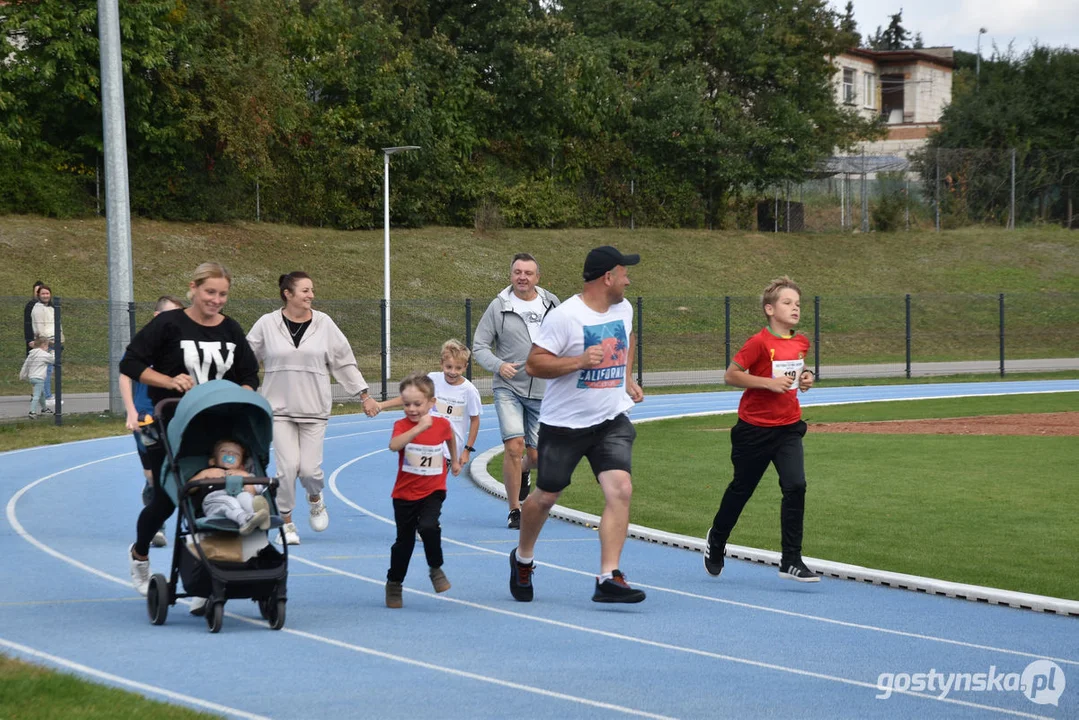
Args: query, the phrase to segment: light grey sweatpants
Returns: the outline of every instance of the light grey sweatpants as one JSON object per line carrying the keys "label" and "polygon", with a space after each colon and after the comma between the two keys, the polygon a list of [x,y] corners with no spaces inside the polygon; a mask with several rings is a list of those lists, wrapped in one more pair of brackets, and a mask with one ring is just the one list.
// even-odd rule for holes
{"label": "light grey sweatpants", "polygon": [[276,470],[275,476],[279,483],[277,498],[278,511],[283,514],[292,512],[296,504],[296,478],[300,480],[308,495],[319,495],[324,487],[324,474],[322,468],[323,448],[327,421],[297,422],[275,417],[273,425],[273,445]]}
{"label": "light grey sweatpants", "polygon": [[254,514],[253,497],[249,492],[242,491],[236,496],[229,495],[226,490],[218,490],[209,493],[203,500],[203,512],[205,517],[224,517],[241,526],[248,522]]}

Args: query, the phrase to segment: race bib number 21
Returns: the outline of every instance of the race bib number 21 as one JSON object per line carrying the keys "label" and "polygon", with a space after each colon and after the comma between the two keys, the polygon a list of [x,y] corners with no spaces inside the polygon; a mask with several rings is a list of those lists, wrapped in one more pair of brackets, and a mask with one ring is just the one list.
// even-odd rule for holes
{"label": "race bib number 21", "polygon": [[443,471],[443,458],[442,447],[409,443],[404,450],[404,460],[402,464],[402,470],[408,473],[425,476],[440,475]]}

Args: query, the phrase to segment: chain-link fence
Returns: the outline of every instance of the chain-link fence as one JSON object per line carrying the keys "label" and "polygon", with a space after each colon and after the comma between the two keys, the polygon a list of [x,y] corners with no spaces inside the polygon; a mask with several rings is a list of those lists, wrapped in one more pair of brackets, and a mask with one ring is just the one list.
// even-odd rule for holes
{"label": "chain-link fence", "polygon": [[861,154],[838,156],[821,163],[807,180],[773,186],[757,205],[757,229],[776,232],[899,231],[914,229],[949,229],[977,225],[1013,228],[1023,225],[1054,224],[1079,230],[1079,151],[947,149],[925,148],[904,157]]}
{"label": "chain-link fence", "polygon": [[[942,375],[978,372],[1006,373],[1027,370],[1079,369],[1079,293],[940,294],[804,297],[800,329],[813,343],[808,363],[824,378]],[[720,384],[726,367],[746,339],[761,329],[764,319],[758,296],[633,298],[638,347],[634,370],[646,387]],[[470,344],[487,301],[399,300],[390,305],[390,341],[387,346],[381,331],[386,305],[380,300],[319,301],[318,308],[331,316],[349,339],[374,395],[396,395],[395,382],[413,370],[437,370],[441,344],[451,337]],[[109,408],[109,305],[108,301],[63,298],[55,300],[65,340],[58,357],[52,385],[57,396],[94,397],[94,408]],[[30,383],[17,379],[27,351],[23,327],[25,299],[0,297],[0,368],[0,416],[24,417]],[[277,300],[231,301],[227,313],[248,329],[261,315],[279,308]],[[124,308],[132,330],[142,326],[152,317],[152,303],[136,303]],[[490,395],[491,374],[473,362],[469,375],[484,395]]]}

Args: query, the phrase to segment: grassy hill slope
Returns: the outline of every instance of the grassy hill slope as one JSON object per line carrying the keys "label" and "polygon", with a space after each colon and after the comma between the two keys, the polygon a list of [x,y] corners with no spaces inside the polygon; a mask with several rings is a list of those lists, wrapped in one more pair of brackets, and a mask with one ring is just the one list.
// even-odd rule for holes
{"label": "grassy hill slope", "polygon": [[[509,257],[516,251],[531,251],[541,263],[544,285],[564,296],[578,289],[584,254],[595,245],[612,244],[627,252],[641,252],[642,264],[633,271],[631,294],[673,297],[755,296],[770,278],[784,273],[796,278],[808,295],[878,295],[957,292],[977,293],[1062,291],[1079,292],[1079,233],[1053,228],[1012,231],[988,229],[883,234],[799,235],[649,229],[629,230],[512,230],[488,237],[462,228],[394,229],[391,234],[393,293],[396,298],[488,298],[507,283]],[[211,258],[225,263],[234,274],[234,298],[275,298],[278,274],[301,268],[313,275],[320,299],[377,298],[382,296],[383,232],[354,232],[251,223],[218,225],[169,223],[135,219],[132,228],[135,297],[142,301],[182,290],[197,263]],[[34,279],[45,279],[61,297],[107,298],[105,219],[55,220],[29,216],[4,216],[0,218],[0,278],[7,296],[27,296]]]}

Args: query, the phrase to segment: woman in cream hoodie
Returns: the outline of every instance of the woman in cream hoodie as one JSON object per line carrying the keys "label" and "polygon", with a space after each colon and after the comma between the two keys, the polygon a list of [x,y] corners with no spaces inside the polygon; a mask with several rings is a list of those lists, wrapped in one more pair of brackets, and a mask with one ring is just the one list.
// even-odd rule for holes
{"label": "woman in cream hoodie", "polygon": [[279,277],[279,288],[284,308],[262,316],[250,330],[246,339],[265,370],[260,392],[269,401],[274,413],[273,445],[279,489],[277,499],[279,509],[285,522],[285,537],[288,544],[300,544],[299,536],[291,517],[296,502],[295,483],[298,478],[306,491],[310,508],[310,527],[318,533],[328,526],[329,519],[323,497],[324,475],[321,467],[325,432],[332,405],[330,375],[351,395],[359,395],[367,415],[373,417],[379,413],[378,403],[368,395],[368,386],[357,366],[354,354],[347,339],[329,316],[310,307],[314,298],[313,283],[308,274],[297,271]]}

